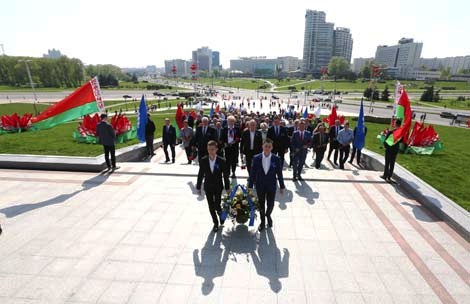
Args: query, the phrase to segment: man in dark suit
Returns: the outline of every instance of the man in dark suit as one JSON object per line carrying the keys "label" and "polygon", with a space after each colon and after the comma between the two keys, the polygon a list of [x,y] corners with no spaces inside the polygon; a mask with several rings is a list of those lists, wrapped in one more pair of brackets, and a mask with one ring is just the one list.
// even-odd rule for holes
{"label": "man in dark suit", "polygon": [[171,162],[170,161],[170,160],[168,152],[168,146],[170,146],[172,155],[172,163],[176,162],[175,161],[175,157],[176,135],[176,130],[170,123],[170,119],[166,117],[165,121],[165,125],[163,127],[163,132],[162,130],[163,137],[163,141],[165,157],[166,157],[165,163]]}
{"label": "man in dark suit", "polygon": [[299,126],[299,130],[295,132],[292,137],[291,144],[291,150],[293,153],[293,181],[302,180],[301,174],[304,166],[308,150],[312,143],[312,136],[310,132],[306,130],[305,120],[301,120]]}
{"label": "man in dark suit", "polygon": [[323,124],[321,122],[317,127],[315,132],[313,136],[313,148],[315,152],[316,155],[315,160],[315,167],[316,169],[320,169],[322,160],[323,160],[326,149],[328,142],[328,136],[325,132],[325,128]]}
{"label": "man in dark suit", "polygon": [[399,128],[401,127],[401,119],[400,121],[399,119],[395,121],[395,127],[394,129],[389,131],[386,136],[384,141],[385,155],[385,161],[384,174],[380,177],[383,179],[389,181],[391,181],[391,177],[393,176],[394,167],[398,152],[399,152],[400,142],[403,140],[401,139],[396,143],[395,144],[390,146],[386,141],[391,135],[393,138],[393,133]]}
{"label": "man in dark suit", "polygon": [[[213,228],[213,232],[218,232],[219,220],[217,216],[221,216],[221,197],[223,189],[227,191],[230,189],[229,172],[228,168],[224,159],[217,155],[217,143],[212,140],[208,142],[207,147],[208,154],[200,159],[199,166],[199,170],[196,187],[200,195],[202,181],[204,178],[204,189],[206,196],[210,213],[214,224]],[[225,223],[221,220],[220,220],[220,226]]]}
{"label": "man in dark suit", "polygon": [[215,138],[216,143],[217,141],[218,147],[217,155],[221,157],[224,157],[224,151],[223,136],[223,132],[222,123],[219,121],[218,120],[215,124],[215,132],[214,130]]}
{"label": "man in dark suit", "polygon": [[285,127],[281,126],[280,119],[277,115],[274,119],[273,126],[268,129],[267,138],[270,138],[273,142],[273,148],[272,152],[280,157],[282,166],[284,163],[284,158],[285,152],[286,154],[288,150],[289,140],[288,133]]}
{"label": "man in dark suit", "polygon": [[266,227],[265,220],[267,218],[269,227],[273,227],[273,223],[271,215],[274,208],[274,203],[277,186],[277,181],[279,181],[280,191],[282,195],[285,188],[282,172],[282,165],[279,157],[271,153],[273,146],[272,140],[268,138],[263,145],[263,152],[256,155],[253,159],[253,165],[248,184],[248,188],[252,189],[254,184],[255,185],[258,198],[261,223],[258,229],[261,231]]}
{"label": "man in dark suit", "polygon": [[209,120],[207,117],[203,117],[201,121],[202,125],[196,128],[196,133],[193,139],[193,143],[192,145],[194,150],[197,149],[198,153],[198,160],[200,161],[203,156],[207,155],[207,143],[211,140],[215,140],[214,128],[210,127],[209,124]]}
{"label": "man in dark suit", "polygon": [[261,132],[256,129],[256,121],[253,119],[248,122],[248,129],[243,132],[242,137],[240,148],[241,153],[245,155],[246,160],[246,164],[249,174],[251,173],[252,161],[254,155],[261,153],[262,149],[262,136]]}
{"label": "man in dark suit", "polygon": [[223,130],[222,135],[222,139],[225,149],[225,156],[227,164],[229,168],[232,172],[232,177],[235,177],[236,165],[237,167],[239,153],[240,129],[235,125],[236,121],[235,116],[229,116],[227,119],[227,126]]}
{"label": "man in dark suit", "polygon": [[[108,170],[116,170],[120,168],[116,166],[115,150],[116,136],[114,129],[108,122],[108,118],[107,114],[100,114],[101,122],[97,126],[96,131],[97,129],[97,135],[99,143],[103,145],[105,157],[106,164]],[[111,155],[111,161],[109,160]]]}
{"label": "man in dark suit", "polygon": [[335,120],[335,125],[330,127],[328,135],[329,135],[329,139],[330,145],[327,160],[330,161],[330,158],[333,151],[334,151],[334,163],[337,167],[338,166],[338,162],[339,144],[337,140],[337,136],[339,132],[342,128],[339,120]]}
{"label": "man in dark suit", "polygon": [[149,113],[147,123],[145,129],[146,149],[148,157],[154,156],[155,154],[153,148],[154,135],[156,128],[154,123],[151,119],[151,117]]}
{"label": "man in dark suit", "polygon": [[[297,131],[299,127],[300,120],[296,119],[294,122],[294,123],[295,124],[288,128],[289,146],[289,150],[291,146],[292,137],[295,131]],[[289,163],[289,167],[292,167],[293,165],[293,156],[294,154],[292,150],[290,150],[289,156],[290,158]]]}

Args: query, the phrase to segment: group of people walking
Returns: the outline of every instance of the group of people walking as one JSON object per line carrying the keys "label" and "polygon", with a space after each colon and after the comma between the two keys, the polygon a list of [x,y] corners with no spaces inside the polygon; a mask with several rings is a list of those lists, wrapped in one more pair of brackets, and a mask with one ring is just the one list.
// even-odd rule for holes
{"label": "group of people walking", "polygon": [[320,169],[329,145],[327,159],[333,158],[333,164],[342,170],[350,155],[351,145],[353,152],[349,161],[352,164],[354,157],[360,165],[361,149],[353,145],[355,131],[350,129],[347,120],[342,126],[338,119],[334,126],[328,127],[319,119],[297,119],[284,120],[282,114],[239,113],[235,112],[220,112],[208,118],[201,113],[195,118],[189,115],[183,117],[183,127],[179,131],[179,139],[175,129],[166,118],[163,130],[163,148],[167,162],[174,162],[175,155],[174,146],[179,143],[185,148],[188,164],[197,159],[199,166],[196,188],[199,193],[203,187],[214,225],[213,232],[218,231],[220,225],[225,224],[221,218],[221,199],[223,190],[229,191],[230,185],[230,177],[235,178],[237,167],[248,170],[248,188],[255,188],[258,197],[261,225],[257,228],[261,231],[273,225],[272,214],[278,183],[282,193],[284,187],[283,167],[288,166],[292,168],[293,181],[301,181],[309,149],[314,151],[314,167]]}

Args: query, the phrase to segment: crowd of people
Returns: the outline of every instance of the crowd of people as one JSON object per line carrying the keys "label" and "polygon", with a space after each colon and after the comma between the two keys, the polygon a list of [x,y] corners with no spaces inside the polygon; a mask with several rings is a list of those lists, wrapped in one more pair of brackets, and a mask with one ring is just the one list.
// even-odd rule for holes
{"label": "crowd of people", "polygon": [[175,146],[179,143],[185,148],[188,164],[191,164],[195,159],[199,160],[207,154],[207,143],[213,139],[218,145],[218,155],[226,159],[232,178],[236,175],[237,166],[246,169],[250,175],[253,156],[261,153],[263,143],[268,137],[273,143],[273,153],[281,158],[281,165],[293,168],[293,180],[302,180],[302,170],[306,164],[308,151],[313,150],[313,167],[320,169],[326,152],[328,148],[327,160],[332,162],[335,167],[343,169],[346,162],[352,163],[355,157],[358,165],[360,165],[361,150],[354,145],[354,138],[355,130],[350,129],[348,120],[341,125],[340,120],[336,120],[334,126],[329,126],[317,118],[302,118],[300,113],[289,112],[282,108],[278,113],[273,111],[267,114],[243,111],[237,108],[231,111],[223,110],[209,117],[204,115],[203,111],[197,113],[195,117],[187,112],[183,119],[179,139],[175,128],[174,128],[167,117],[162,132],[163,148],[167,162],[175,162]]}

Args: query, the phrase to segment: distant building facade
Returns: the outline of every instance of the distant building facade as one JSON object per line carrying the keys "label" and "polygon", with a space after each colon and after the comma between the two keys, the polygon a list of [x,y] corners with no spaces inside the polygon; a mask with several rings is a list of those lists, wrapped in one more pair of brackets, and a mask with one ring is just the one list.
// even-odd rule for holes
{"label": "distant building facade", "polygon": [[[183,77],[188,75],[189,68],[188,61],[180,59],[175,59],[171,60],[165,60],[165,75],[168,76],[172,76]],[[173,67],[177,68],[176,69],[176,73],[173,73]]]}
{"label": "distant building facade", "polygon": [[242,72],[244,74],[249,74],[255,76],[277,76],[281,73],[285,73],[297,71],[302,66],[302,62],[299,58],[291,56],[287,56],[275,58],[266,58],[264,55],[259,57],[241,57],[238,59],[234,59],[230,60],[230,70]]}
{"label": "distant building facade", "polygon": [[470,56],[458,56],[456,57],[434,58],[420,58],[418,62],[418,67],[427,69],[432,70],[438,70],[441,68],[450,68],[451,73],[454,74],[458,73],[462,70],[466,70],[470,69]]}
{"label": "distant building facade", "polygon": [[364,66],[368,65],[371,61],[375,61],[373,57],[370,58],[354,58],[352,66],[352,71],[355,73],[360,73]]}
{"label": "distant building facade", "polygon": [[218,51],[212,51],[212,68],[215,69],[221,69],[220,60],[220,52]]}
{"label": "distant building facade", "polygon": [[389,46],[385,45],[378,46],[375,55],[375,62],[380,65],[384,66],[388,69],[390,69],[389,73],[396,70],[395,75],[396,78],[408,79],[413,77],[413,73],[418,65],[424,43],[414,42],[414,39],[407,38],[403,38],[399,40],[398,45]]}
{"label": "distant building facade", "polygon": [[192,59],[193,63],[196,63],[198,72],[199,71],[205,71],[210,72],[212,71],[213,63],[212,64],[213,56],[212,51],[210,48],[206,47],[202,47],[192,52]]}
{"label": "distant building facade", "polygon": [[304,43],[303,52],[303,72],[310,74],[319,74],[322,68],[323,67],[327,67],[332,56],[338,56],[343,57],[349,62],[351,62],[351,58],[353,42],[352,36],[348,28],[340,27],[334,29],[334,23],[326,22],[326,16],[325,12],[313,10],[307,10],[305,17]]}
{"label": "distant building facade", "polygon": [[343,27],[339,27],[334,30],[334,33],[333,56],[337,56],[345,58],[348,63],[352,62],[351,61],[353,42],[352,36],[349,29]]}

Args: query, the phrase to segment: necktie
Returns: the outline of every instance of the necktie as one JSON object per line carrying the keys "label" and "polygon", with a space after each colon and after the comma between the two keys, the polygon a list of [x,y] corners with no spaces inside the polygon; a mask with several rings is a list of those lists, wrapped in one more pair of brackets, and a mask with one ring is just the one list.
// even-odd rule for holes
{"label": "necktie", "polygon": [[303,138],[303,132],[301,132],[301,139],[302,143],[303,141],[304,136]]}
{"label": "necktie", "polygon": [[279,134],[279,127],[276,127],[276,135],[278,138]]}
{"label": "necktie", "polygon": [[206,127],[203,127],[203,134],[205,137],[206,133]]}

